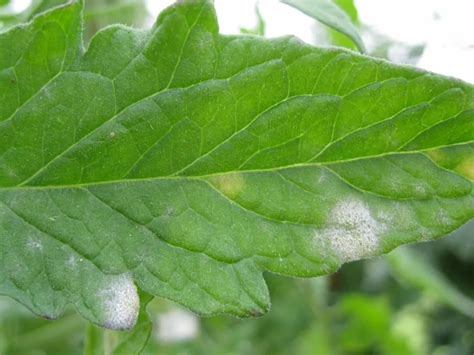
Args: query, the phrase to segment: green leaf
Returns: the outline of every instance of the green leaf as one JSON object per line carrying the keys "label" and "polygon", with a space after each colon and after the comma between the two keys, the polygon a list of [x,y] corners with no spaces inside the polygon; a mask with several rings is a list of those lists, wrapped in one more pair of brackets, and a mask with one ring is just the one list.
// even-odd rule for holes
{"label": "green leaf", "polygon": [[262,15],[259,8],[258,3],[255,6],[255,14],[257,18],[257,23],[255,27],[253,28],[241,28],[240,31],[243,34],[249,34],[261,36],[265,36],[265,31],[266,25]]}
{"label": "green leaf", "polygon": [[35,353],[50,354],[54,354],[65,353],[72,354],[72,349],[76,349],[77,345],[80,341],[80,336],[84,327],[84,321],[75,314],[69,312],[59,320],[53,322],[43,320],[33,316],[28,310],[12,300],[5,297],[0,297],[0,306],[1,310],[0,321],[0,354],[30,354],[34,348]]}
{"label": "green leaf", "polygon": [[281,0],[282,2],[295,8],[322,23],[343,34],[352,40],[359,50],[361,52],[365,52],[365,47],[357,29],[350,16],[352,12],[346,13],[347,9],[351,9],[348,3],[344,9],[344,10],[333,0]]}
{"label": "green leaf", "polygon": [[57,318],[67,304],[72,304],[83,317],[103,327],[126,330],[135,324],[139,308],[137,287],[153,295],[171,299],[203,315],[227,313],[242,317],[266,313],[271,301],[261,272],[268,271],[291,276],[311,277],[335,272],[342,263],[384,253],[401,244],[440,238],[474,217],[473,182],[432,162],[424,150],[473,142],[474,88],[463,82],[408,67],[399,66],[340,49],[316,49],[290,37],[272,40],[251,36],[220,36],[212,3],[202,0],[181,2],[165,10],[149,32],[116,25],[99,32],[84,52],[81,40],[81,6],[78,1],[42,14],[27,24],[0,34],[0,293],[16,298],[42,317]]}
{"label": "green leaf", "polygon": [[358,12],[353,0],[333,0],[336,5],[347,14],[353,24],[358,24],[359,20]]}
{"label": "green leaf", "polygon": [[98,30],[112,24],[118,23],[133,26],[141,27],[144,23],[147,17],[147,12],[145,2],[144,0],[97,0],[93,1],[86,1],[85,3],[84,20],[86,24],[86,35],[88,39],[94,35]]}
{"label": "green leaf", "polygon": [[30,7],[26,10],[28,14],[28,20],[30,20],[35,16],[51,9],[58,6],[64,5],[69,1],[65,0],[33,0]]}
{"label": "green leaf", "polygon": [[0,12],[0,30],[5,30],[15,25],[25,22],[29,21],[35,16],[41,13],[58,6],[63,5],[68,1],[65,0],[33,0],[26,9],[21,12],[17,13],[11,13],[7,12],[2,14]]}
{"label": "green leaf", "polygon": [[431,159],[444,168],[451,170],[462,176],[474,182],[474,143],[457,146],[447,147],[427,151]]}
{"label": "green leaf", "polygon": [[[88,39],[94,35],[98,30],[111,24],[119,23],[129,25],[135,25],[139,26],[143,24],[147,15],[146,7],[143,0],[96,0],[85,2],[84,19],[85,26],[84,35]],[[33,0],[30,5],[24,11],[17,14],[0,14],[0,30],[3,26],[7,28],[19,23],[29,21],[34,17],[53,8],[67,4],[68,0]]]}
{"label": "green leaf", "polygon": [[389,333],[391,318],[391,310],[386,299],[370,297],[359,294],[348,294],[341,301],[341,305],[338,311],[348,319],[347,324],[343,327],[339,341],[346,352],[362,353],[367,352],[383,339],[387,338]]}
{"label": "green leaf", "polygon": [[[356,44],[348,37],[344,34],[338,31],[328,27],[328,34],[331,44],[354,50],[358,50]],[[353,0],[333,0],[337,6],[347,14],[356,29],[359,30],[359,23],[358,12]]]}

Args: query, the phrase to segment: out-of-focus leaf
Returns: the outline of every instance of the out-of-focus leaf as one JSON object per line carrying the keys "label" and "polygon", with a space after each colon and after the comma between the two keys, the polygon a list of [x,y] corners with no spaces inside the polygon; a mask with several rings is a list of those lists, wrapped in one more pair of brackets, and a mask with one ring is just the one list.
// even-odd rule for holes
{"label": "out-of-focus leaf", "polygon": [[34,16],[58,6],[66,4],[69,0],[33,0],[30,6],[26,11],[27,15],[27,20],[31,20]]}
{"label": "out-of-focus leaf", "polygon": [[470,222],[452,233],[452,235],[440,241],[438,247],[444,250],[447,249],[451,252],[461,261],[467,264],[467,268],[474,263],[474,221],[470,221]]}
{"label": "out-of-focus leaf", "polygon": [[107,330],[88,324],[86,331],[84,355],[129,355],[140,354],[141,350],[145,347],[149,338],[152,328],[152,324],[148,316],[146,309],[148,303],[152,300],[152,296],[140,291],[140,313],[136,325],[132,330],[123,332]]}
{"label": "out-of-focus leaf", "polygon": [[391,336],[389,340],[384,343],[383,350],[383,355],[428,355],[429,342],[427,336],[426,318],[419,311],[419,306],[416,304],[410,304],[399,311],[392,317],[391,326]]}
{"label": "out-of-focus leaf", "polygon": [[265,21],[260,11],[258,4],[256,4],[255,8],[255,12],[257,19],[257,25],[253,28],[250,29],[246,28],[241,28],[240,31],[243,34],[251,34],[255,35],[264,36],[265,34]]}
{"label": "out-of-focus leaf", "polygon": [[[109,25],[118,23],[130,26],[141,26],[144,22],[147,16],[147,12],[144,0],[91,0],[85,2],[85,7],[83,19],[85,24],[84,29],[84,36],[88,39],[94,35],[98,30]],[[29,21],[34,17],[52,8],[67,4],[68,0],[33,0],[29,7],[22,12],[17,14],[0,14],[0,20],[3,24],[0,28],[6,29],[16,24]]]}
{"label": "out-of-focus leaf", "polygon": [[141,27],[145,21],[148,15],[144,0],[95,0],[93,1],[85,1],[84,22],[85,20],[85,34],[86,38],[90,38],[99,30],[109,25],[120,23],[129,26]]}
{"label": "out-of-focus leaf", "polygon": [[331,322],[326,322],[320,315],[316,315],[314,324],[298,338],[298,345],[296,354],[305,355],[310,355],[314,354],[321,355],[335,355],[339,353],[335,348],[333,342],[335,337],[334,336],[329,328]]}
{"label": "out-of-focus leaf", "polygon": [[[398,321],[404,320],[405,326],[410,326],[412,329],[418,325],[419,318],[415,318],[401,317],[399,313],[394,313],[388,301],[388,297],[375,297],[362,294],[349,294],[343,296],[340,302],[337,306],[337,310],[339,317],[343,316],[342,321],[336,329],[341,333],[333,336],[335,340],[334,344],[340,348],[340,353],[359,353],[363,354],[374,353],[379,353],[387,355],[396,355],[400,354],[409,355],[420,355],[424,353],[417,351],[422,348],[415,344],[419,338],[423,338],[424,334],[416,334],[409,336],[392,325]],[[426,329],[416,329],[424,332]]]}
{"label": "out-of-focus leaf", "polygon": [[[328,28],[328,34],[331,44],[338,46],[343,47],[350,49],[355,50],[357,49],[357,45],[349,37],[344,34],[329,27]],[[349,17],[354,26],[359,30],[359,25],[358,12],[353,0],[333,0]]]}
{"label": "out-of-focus leaf", "polygon": [[10,2],[10,0],[0,0],[0,7],[2,7],[8,5]]}
{"label": "out-of-focus leaf", "polygon": [[430,296],[452,307],[467,316],[474,318],[474,301],[463,294],[459,291],[432,265],[418,253],[405,247],[394,251],[385,256],[389,263],[394,276],[401,281],[419,289],[425,292]]}
{"label": "out-of-focus leaf", "polygon": [[357,9],[354,3],[354,0],[331,0],[348,15],[350,19],[353,24],[357,24],[359,22],[359,18]]}
{"label": "out-of-focus leaf", "polygon": [[80,344],[81,340],[80,335],[84,326],[84,322],[81,318],[74,314],[70,314],[65,316],[56,322],[52,322],[34,317],[25,309],[18,311],[13,303],[12,310],[7,311],[8,316],[4,319],[0,321],[0,339],[4,337],[4,342],[0,344],[0,349],[4,347],[4,353],[0,352],[0,354],[15,355],[19,354],[24,355],[49,354],[62,354],[65,349],[67,349],[67,354],[75,355],[80,353]]}
{"label": "out-of-focus leaf", "polygon": [[21,12],[17,13],[6,13],[0,14],[0,30],[4,31],[11,27],[20,23],[26,22],[31,20],[35,16],[41,13],[57,6],[64,5],[68,0],[33,0],[27,8]]}
{"label": "out-of-focus leaf", "polygon": [[86,327],[85,336],[84,355],[103,355],[105,352],[106,333],[105,335],[106,330],[95,326],[92,324],[88,324]]}
{"label": "out-of-focus leaf", "polygon": [[[352,40],[361,52],[365,52],[365,47],[358,30],[352,21],[350,16],[343,10],[332,0],[280,0],[284,3],[296,8],[320,22],[344,34]],[[349,10],[351,5],[350,2],[343,2]]]}
{"label": "out-of-focus leaf", "polygon": [[365,351],[369,349],[380,342],[380,340],[385,338],[389,330],[391,317],[391,309],[386,299],[380,298],[369,297],[357,294],[343,296],[339,309],[345,320],[340,340],[345,351]]}

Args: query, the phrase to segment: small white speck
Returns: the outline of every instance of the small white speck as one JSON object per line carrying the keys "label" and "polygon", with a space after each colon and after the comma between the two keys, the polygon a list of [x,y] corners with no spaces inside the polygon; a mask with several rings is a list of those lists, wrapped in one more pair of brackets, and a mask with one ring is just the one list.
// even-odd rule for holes
{"label": "small white speck", "polygon": [[31,249],[35,249],[41,251],[43,250],[43,246],[41,242],[38,240],[32,239],[34,238],[29,238],[27,242],[27,246]]}
{"label": "small white speck", "polygon": [[47,87],[43,89],[43,94],[46,99],[50,99],[51,97],[51,92],[52,86],[51,89]]}
{"label": "small white speck", "polygon": [[77,263],[77,259],[75,255],[73,254],[71,254],[68,259],[67,261],[67,265],[71,268],[72,268],[76,267]]}
{"label": "small white speck", "polygon": [[436,222],[441,225],[444,226],[451,226],[453,223],[453,221],[447,213],[443,210],[439,210],[436,214]]}
{"label": "small white speck", "polygon": [[[376,216],[377,220],[378,220],[386,224],[391,223],[395,220],[394,219],[393,216],[389,214],[384,211],[377,211]],[[401,208],[403,208],[402,206]]]}
{"label": "small white speck", "polygon": [[318,183],[320,184],[324,182],[324,180],[325,182],[327,178],[327,174],[323,171],[322,172],[321,170],[320,175],[318,178]]}
{"label": "small white speck", "polygon": [[424,186],[417,184],[419,185],[415,185],[415,191],[419,194],[425,194],[426,192],[426,188]]}
{"label": "small white speck", "polygon": [[168,218],[173,216],[175,213],[175,209],[172,207],[167,207],[165,213],[164,212],[163,216]]}
{"label": "small white speck", "polygon": [[135,324],[138,316],[139,308],[139,298],[136,287],[130,275],[126,274],[122,274],[120,275],[110,276],[107,285],[99,294],[99,296],[103,303],[104,317],[103,326],[110,329],[121,330],[131,329]]}

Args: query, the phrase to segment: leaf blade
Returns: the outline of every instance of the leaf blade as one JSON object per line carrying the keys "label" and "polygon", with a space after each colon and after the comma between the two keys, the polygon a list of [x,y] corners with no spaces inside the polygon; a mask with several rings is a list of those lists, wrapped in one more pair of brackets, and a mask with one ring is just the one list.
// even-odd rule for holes
{"label": "leaf blade", "polygon": [[[366,51],[363,41],[357,29],[348,14],[336,3],[331,0],[282,0],[282,2],[299,10],[311,17],[348,37],[356,46],[361,53],[365,53]],[[347,5],[350,10],[353,10],[353,6]]]}
{"label": "leaf blade", "polygon": [[[150,294],[172,299],[201,314],[229,313],[240,317],[260,315],[269,309],[269,296],[261,271],[307,277],[331,273],[345,262],[386,252],[403,243],[439,238],[471,219],[474,214],[472,182],[440,167],[422,153],[442,145],[467,144],[473,140],[471,111],[474,106],[474,89],[467,83],[339,50],[309,47],[292,38],[272,40],[245,36],[219,36],[213,5],[204,0],[177,4],[162,13],[149,33],[114,25],[97,34],[86,51],[81,53],[77,25],[80,21],[80,6],[73,4],[36,17],[31,24],[0,35],[0,45],[17,41],[17,56],[34,50],[19,40],[29,31],[40,32],[45,22],[64,20],[73,31],[65,47],[59,42],[57,50],[40,52],[37,71],[47,73],[30,88],[27,67],[21,69],[14,93],[0,123],[0,157],[0,245],[3,252],[0,277],[0,292],[16,298],[40,315],[56,318],[67,303],[72,303],[85,319],[116,330],[133,327],[138,315],[137,286]],[[437,126],[453,122],[452,135],[439,136]],[[8,69],[17,61],[3,54],[1,70]],[[72,10],[74,22],[63,13]],[[60,36],[63,27],[51,27]],[[68,58],[59,67],[57,58]],[[35,44],[40,49],[43,42],[39,37]]]}

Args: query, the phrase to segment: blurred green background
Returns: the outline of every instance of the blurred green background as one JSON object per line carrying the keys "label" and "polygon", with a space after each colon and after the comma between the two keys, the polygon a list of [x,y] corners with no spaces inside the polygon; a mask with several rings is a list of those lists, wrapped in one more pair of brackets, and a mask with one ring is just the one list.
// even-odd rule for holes
{"label": "blurred green background", "polygon": [[[84,354],[112,353],[115,346],[125,338],[133,336],[138,343],[150,335],[142,354],[257,354],[394,354],[470,355],[474,353],[474,224],[473,221],[451,235],[439,241],[401,248],[384,257],[347,264],[334,275],[312,279],[292,279],[266,273],[273,304],[270,313],[258,319],[236,319],[229,316],[219,316],[201,319],[172,303],[161,299],[155,299],[150,302],[135,334],[104,331],[89,325],[72,311],[68,311],[61,319],[54,321],[40,319],[11,299],[0,296],[0,355]],[[118,22],[142,27],[148,19],[144,3],[140,0],[91,0],[86,2],[86,40],[102,27]],[[0,23],[4,28],[29,19],[37,12],[63,0],[37,0],[21,14],[8,13],[7,1],[0,1]],[[365,29],[377,42],[370,54],[386,58],[391,47],[401,45]],[[320,42],[352,47],[351,43],[333,31],[318,27],[316,33],[325,32]],[[414,64],[423,51],[423,46],[406,47],[403,62]],[[264,35],[266,19],[262,18],[257,7],[258,21],[254,28],[241,29],[243,33]],[[357,12],[351,0],[337,0],[344,7],[358,26]],[[472,145],[464,151],[471,156],[474,149]],[[120,354],[132,353],[126,348],[122,348]],[[93,346],[93,342],[100,342],[99,349]]]}

